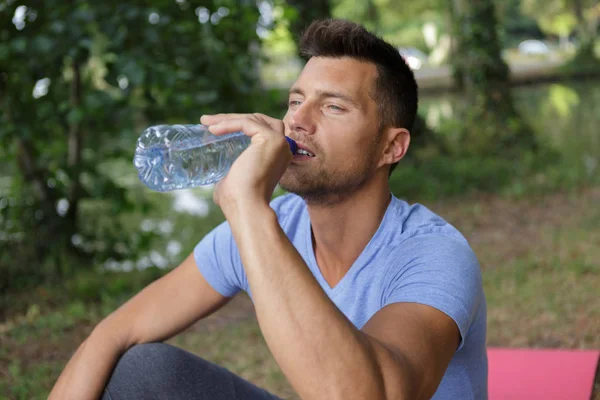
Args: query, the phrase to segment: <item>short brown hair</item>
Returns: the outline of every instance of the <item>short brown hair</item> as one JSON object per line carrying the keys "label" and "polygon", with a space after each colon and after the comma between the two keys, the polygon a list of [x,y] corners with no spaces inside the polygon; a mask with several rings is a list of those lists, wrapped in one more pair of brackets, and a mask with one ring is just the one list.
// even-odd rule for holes
{"label": "short brown hair", "polygon": [[[416,116],[418,104],[417,84],[413,73],[396,48],[360,25],[353,22],[339,19],[315,20],[304,32],[299,45],[301,55],[306,58],[317,57],[330,57],[335,58],[348,57],[374,63],[377,69],[377,76],[375,84],[374,99],[377,103],[381,120],[379,129],[390,127],[400,127],[412,130]],[[396,167],[397,163],[391,166],[390,173]]]}

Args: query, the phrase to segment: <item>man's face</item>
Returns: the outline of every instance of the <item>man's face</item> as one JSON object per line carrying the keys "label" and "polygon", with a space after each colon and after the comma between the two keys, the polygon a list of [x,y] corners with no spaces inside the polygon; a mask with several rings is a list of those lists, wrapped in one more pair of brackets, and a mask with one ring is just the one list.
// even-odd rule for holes
{"label": "man's face", "polygon": [[286,128],[286,135],[297,141],[299,148],[303,148],[315,156],[297,154],[279,183],[286,190],[304,197],[306,201],[315,203],[332,204],[359,189],[374,174],[380,155],[378,135],[379,121],[377,106],[372,97],[377,73],[375,64],[355,60],[350,58],[338,58],[314,57],[309,60],[298,79],[290,90],[288,110],[283,120]]}

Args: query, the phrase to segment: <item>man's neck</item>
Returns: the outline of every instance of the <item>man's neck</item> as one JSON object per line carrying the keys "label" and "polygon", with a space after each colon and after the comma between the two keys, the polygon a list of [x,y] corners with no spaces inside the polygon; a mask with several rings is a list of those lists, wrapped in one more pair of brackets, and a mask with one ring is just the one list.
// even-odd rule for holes
{"label": "man's neck", "polygon": [[313,246],[316,259],[322,274],[331,287],[335,286],[347,272],[369,242],[377,230],[384,216],[391,199],[391,195],[386,181],[384,185],[379,182],[372,182],[350,196],[333,205],[307,204],[312,227]]}

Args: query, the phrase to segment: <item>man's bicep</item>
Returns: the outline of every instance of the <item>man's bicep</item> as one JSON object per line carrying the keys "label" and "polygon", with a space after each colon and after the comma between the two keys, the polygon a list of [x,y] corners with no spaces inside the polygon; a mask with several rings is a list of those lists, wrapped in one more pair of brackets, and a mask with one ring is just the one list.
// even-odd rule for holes
{"label": "man's bicep", "polygon": [[[435,392],[460,342],[460,332],[454,320],[444,313],[437,309],[426,305],[415,303],[393,303],[380,310],[363,326],[362,331],[384,346],[406,364],[405,368],[409,369],[414,392],[419,394],[417,398],[430,398]],[[398,373],[396,368],[388,368],[382,366],[384,380],[387,385],[402,384],[403,380],[394,375]]]}

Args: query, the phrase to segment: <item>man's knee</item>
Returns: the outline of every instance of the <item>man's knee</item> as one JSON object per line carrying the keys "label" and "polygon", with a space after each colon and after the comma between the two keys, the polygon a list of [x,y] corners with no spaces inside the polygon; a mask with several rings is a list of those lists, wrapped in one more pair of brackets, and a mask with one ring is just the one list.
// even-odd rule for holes
{"label": "man's knee", "polygon": [[179,361],[177,355],[179,349],[162,343],[148,343],[134,346],[125,352],[118,361],[106,386],[107,390],[111,393],[147,392],[151,393],[168,384],[168,377],[178,373],[178,365]]}
{"label": "man's knee", "polygon": [[127,350],[118,361],[116,369],[124,370],[123,372],[129,372],[136,373],[141,370],[148,369],[161,364],[163,364],[174,358],[173,353],[175,349],[172,347],[163,343],[146,343],[136,345]]}
{"label": "man's knee", "polygon": [[275,397],[221,367],[176,347],[161,343],[152,343],[133,346],[120,358],[106,387],[103,399],[112,400],[143,398],[177,398],[222,399],[241,398],[274,399]]}

